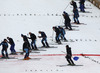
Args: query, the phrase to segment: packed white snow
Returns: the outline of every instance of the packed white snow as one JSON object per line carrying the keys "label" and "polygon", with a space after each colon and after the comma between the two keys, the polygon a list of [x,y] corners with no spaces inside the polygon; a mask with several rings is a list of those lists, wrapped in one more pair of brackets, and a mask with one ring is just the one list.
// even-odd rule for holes
{"label": "packed white snow", "polygon": [[[79,56],[79,60],[78,61],[74,61],[76,65],[81,65],[79,66],[65,66],[68,64],[65,58],[65,54],[62,51],[66,52],[66,47],[65,49],[66,44],[70,45],[70,46],[72,49],[73,54],[100,54],[100,49],[99,51],[100,45],[100,10],[91,3],[87,1],[86,0],[85,5],[86,9],[84,10],[88,13],[83,13],[81,12],[79,13],[80,15],[79,19],[80,23],[84,23],[79,25],[73,24],[72,24],[74,31],[70,31],[66,30],[66,37],[69,42],[62,42],[62,45],[55,44],[55,34],[53,30],[52,29],[53,26],[63,26],[64,24],[64,20],[62,15],[63,11],[65,11],[70,15],[71,21],[72,23],[73,21],[73,16],[72,7],[70,4],[71,0],[1,0],[0,3],[0,42],[4,40],[3,39],[8,37],[8,36],[13,38],[15,42],[16,46],[15,47],[16,51],[22,51],[21,48],[22,50],[23,39],[21,38],[21,34],[25,34],[25,35],[29,36],[29,32],[35,33],[37,37],[39,35],[38,32],[39,30],[43,31],[47,34],[48,38],[48,43],[49,41],[50,46],[54,46],[58,48],[40,48],[47,51],[42,51],[31,53],[30,56],[32,58],[36,58],[38,59],[26,60],[28,61],[21,60],[25,57],[24,56],[19,54],[15,56],[15,55],[10,56],[10,57],[14,57],[17,59],[0,59],[0,73],[34,73],[32,72],[41,73],[66,73],[100,73],[100,69],[99,71],[100,65],[100,56],[86,56],[88,57]],[[41,47],[42,46],[41,41],[41,39],[37,38],[37,43],[36,41],[37,47]],[[9,44],[8,53],[10,53],[10,46]],[[78,0],[76,1],[78,6],[79,8],[79,2]],[[2,49],[1,45],[0,47],[0,51]],[[72,39],[75,42],[71,42]],[[51,54],[53,56],[48,56]],[[30,40],[29,40],[30,42],[32,41]],[[55,45],[50,45],[53,44]]]}

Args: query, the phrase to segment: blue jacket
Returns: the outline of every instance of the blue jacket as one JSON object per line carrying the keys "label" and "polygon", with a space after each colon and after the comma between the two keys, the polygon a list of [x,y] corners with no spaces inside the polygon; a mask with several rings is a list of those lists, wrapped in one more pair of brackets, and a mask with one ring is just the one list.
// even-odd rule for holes
{"label": "blue jacket", "polygon": [[8,43],[3,41],[3,42],[0,43],[0,47],[2,44],[3,49],[7,49],[8,47]]}
{"label": "blue jacket", "polygon": [[65,35],[66,33],[64,29],[62,28],[60,28],[61,34]]}

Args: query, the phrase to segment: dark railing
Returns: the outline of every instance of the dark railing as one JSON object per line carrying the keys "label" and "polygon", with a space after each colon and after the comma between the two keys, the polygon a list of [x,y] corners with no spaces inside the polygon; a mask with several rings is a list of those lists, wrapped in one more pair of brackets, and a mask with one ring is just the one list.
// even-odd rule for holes
{"label": "dark railing", "polygon": [[100,9],[100,0],[87,0],[89,1],[94,4],[94,5]]}

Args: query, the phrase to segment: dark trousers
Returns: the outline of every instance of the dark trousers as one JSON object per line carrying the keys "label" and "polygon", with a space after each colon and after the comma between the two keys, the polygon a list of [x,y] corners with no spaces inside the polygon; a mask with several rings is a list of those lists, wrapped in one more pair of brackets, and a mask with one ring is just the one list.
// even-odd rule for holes
{"label": "dark trousers", "polygon": [[61,35],[60,33],[58,36],[57,34],[55,38],[57,43],[61,43],[60,39],[59,39]]}
{"label": "dark trousers", "polygon": [[[5,57],[8,57],[8,54],[7,49],[4,49],[3,47],[2,52],[2,56]],[[6,55],[7,56],[5,56],[4,51],[5,51]]]}
{"label": "dark trousers", "polygon": [[15,44],[12,44],[10,48],[11,52],[12,53],[16,53],[15,48],[14,50]]}
{"label": "dark trousers", "polygon": [[36,42],[36,40],[35,40],[31,42],[31,45],[32,49],[37,49]]}
{"label": "dark trousers", "polygon": [[80,4],[80,10],[83,12],[85,12],[84,8],[84,4]]}
{"label": "dark trousers", "polygon": [[[48,48],[49,46],[49,45],[47,41],[47,38],[42,38],[41,42],[45,48],[45,44]],[[44,42],[45,42],[45,43],[44,44]]]}
{"label": "dark trousers", "polygon": [[68,28],[71,29],[72,29],[71,26],[70,22],[65,22],[65,26],[67,30]]}
{"label": "dark trousers", "polygon": [[65,41],[66,41],[65,34],[61,34],[61,39]]}
{"label": "dark trousers", "polygon": [[77,16],[75,15],[73,18],[75,23],[79,24],[79,21]]}
{"label": "dark trousers", "polygon": [[74,65],[74,63],[72,59],[71,60],[71,56],[66,56],[66,60],[67,60],[69,64]]}

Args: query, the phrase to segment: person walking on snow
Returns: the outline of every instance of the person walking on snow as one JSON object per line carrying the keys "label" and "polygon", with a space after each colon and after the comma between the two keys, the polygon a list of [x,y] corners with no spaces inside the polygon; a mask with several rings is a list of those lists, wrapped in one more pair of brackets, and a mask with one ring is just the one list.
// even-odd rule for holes
{"label": "person walking on snow", "polygon": [[67,14],[64,10],[63,15],[63,16],[65,20],[64,24],[65,23],[66,30],[67,29],[69,28],[69,30],[72,30],[71,24],[70,23],[71,21],[69,17],[68,12]]}
{"label": "person walking on snow", "polygon": [[59,26],[58,27],[61,32],[61,39],[65,41],[67,41],[65,37],[66,31],[65,33],[65,29]]}
{"label": "person walking on snow", "polygon": [[[10,58],[8,56],[7,47],[8,49],[8,44],[6,39],[4,39],[4,41],[0,43],[0,47],[2,44],[2,52],[1,50],[2,54],[2,58]],[[6,56],[4,53],[5,50]]]}
{"label": "person walking on snow", "polygon": [[36,35],[30,32],[29,31],[30,38],[28,38],[32,40],[31,45],[32,49],[34,50],[38,50],[36,44]]}
{"label": "person walking on snow", "polygon": [[74,23],[80,24],[78,23],[80,23],[78,19],[79,18],[79,14],[78,9],[75,9],[73,10],[74,16],[73,15]]}
{"label": "person walking on snow", "polygon": [[24,39],[22,40],[27,42],[29,47],[30,47],[30,51],[31,49],[30,44],[26,35],[21,34],[21,37]]}
{"label": "person walking on snow", "polygon": [[71,60],[72,54],[72,52],[70,47],[68,46],[70,45],[66,45],[66,51],[67,53],[65,57],[69,64],[67,65],[73,65],[71,66],[75,65],[72,59]]}
{"label": "person walking on snow", "polygon": [[78,19],[79,15],[76,2],[72,0],[72,2],[70,3],[73,7],[73,9],[74,17],[73,15],[74,23],[75,23],[79,24],[79,20]]}
{"label": "person walking on snow", "polygon": [[53,29],[56,33],[56,37],[55,38],[57,43],[60,44],[61,44],[61,43],[60,39],[59,39],[61,35],[61,31],[56,27],[53,27]]}
{"label": "person walking on snow", "polygon": [[[41,42],[43,45],[43,47],[49,47],[49,45],[47,41],[47,34],[46,36],[45,32],[41,31],[39,31],[39,35],[40,34],[42,35],[37,37],[42,38]],[[45,42],[45,43],[44,44],[44,42]]]}
{"label": "person walking on snow", "polygon": [[10,41],[7,42],[12,46],[10,46],[11,54],[15,54],[14,55],[16,54],[15,48],[14,50],[15,47],[15,44],[12,38],[8,37],[6,38]]}
{"label": "person walking on snow", "polygon": [[30,47],[28,42],[25,40],[24,39],[23,48],[23,52],[25,52],[26,53],[24,57],[24,60],[27,60],[31,59],[29,56],[30,51]]}

